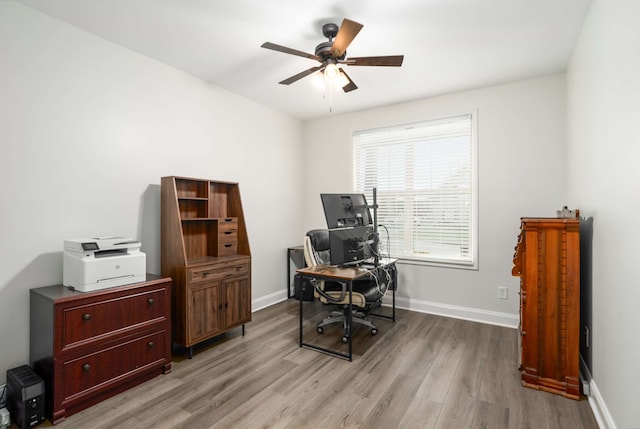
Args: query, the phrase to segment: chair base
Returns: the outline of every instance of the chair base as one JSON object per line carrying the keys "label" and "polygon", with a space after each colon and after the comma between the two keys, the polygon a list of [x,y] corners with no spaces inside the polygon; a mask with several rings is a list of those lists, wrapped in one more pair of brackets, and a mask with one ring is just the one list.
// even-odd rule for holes
{"label": "chair base", "polygon": [[[347,332],[347,319],[344,312],[334,311],[328,317],[324,319],[316,325],[316,330],[320,333],[322,333],[325,326],[337,323],[342,323],[344,331],[346,336]],[[352,314],[351,320],[353,325],[355,323],[363,325],[369,327],[372,335],[376,335],[378,329],[376,324],[365,318],[366,317],[364,313],[355,311]]]}

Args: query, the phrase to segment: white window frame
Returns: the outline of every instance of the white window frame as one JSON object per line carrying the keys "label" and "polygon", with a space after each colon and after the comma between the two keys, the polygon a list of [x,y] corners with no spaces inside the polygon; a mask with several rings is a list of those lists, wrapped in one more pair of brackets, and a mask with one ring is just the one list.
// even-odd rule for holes
{"label": "white window frame", "polygon": [[[393,225],[402,222],[402,227],[395,228],[404,232],[400,238],[396,236],[389,248],[384,227],[380,228],[381,250],[391,257],[399,259],[403,262],[466,269],[478,269],[478,149],[477,126],[477,110],[474,111],[428,119],[423,121],[373,129],[355,131],[352,135],[352,185],[355,192],[363,192],[367,197],[368,203],[372,205],[373,187],[377,189],[379,209],[379,223],[393,229]],[[417,247],[412,244],[420,237],[424,237],[435,230],[424,228],[419,234],[413,218],[392,219],[393,215],[387,211],[385,216],[384,200],[394,194],[397,200],[406,201],[402,204],[404,212],[410,212],[413,204],[406,196],[410,193],[415,202],[415,193],[425,196],[428,192],[411,189],[410,183],[413,179],[409,175],[406,161],[403,165],[404,179],[404,190],[390,190],[390,185],[379,186],[378,182],[382,182],[381,177],[377,175],[378,167],[369,165],[368,174],[365,179],[357,164],[368,162],[358,158],[357,150],[362,150],[363,140],[368,141],[366,135],[377,134],[378,144],[384,146],[385,133],[392,133],[394,139],[404,130],[414,130],[438,124],[454,121],[458,118],[470,119],[470,155],[469,166],[471,170],[469,180],[470,192],[469,199],[471,206],[468,222],[469,233],[468,238],[468,251],[464,245],[460,245],[459,255],[448,255],[444,245],[442,254],[438,252],[436,244],[427,252],[421,254],[412,252]],[[394,140],[394,144],[407,145],[412,143]],[[414,162],[415,156],[407,156],[407,162]],[[392,236],[395,232],[389,231]]]}

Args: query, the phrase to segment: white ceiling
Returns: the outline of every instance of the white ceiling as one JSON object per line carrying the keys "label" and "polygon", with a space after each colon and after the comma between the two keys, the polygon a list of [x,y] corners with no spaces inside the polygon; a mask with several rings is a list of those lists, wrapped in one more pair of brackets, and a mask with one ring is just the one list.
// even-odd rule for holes
{"label": "white ceiling", "polygon": [[[120,45],[199,77],[211,83],[300,119],[305,120],[539,76],[564,71],[576,41],[591,0],[396,0],[384,1],[362,0],[105,0],[17,0],[22,3]],[[261,44],[266,41],[311,53],[317,44],[326,40],[321,32],[322,25],[328,22],[341,23],[345,17],[365,25],[347,50],[350,57],[405,54],[403,67],[347,67],[347,71],[360,89],[351,92],[331,91],[331,99],[313,85],[310,76],[288,86],[277,84],[282,80],[318,64],[312,60],[261,48]]]}

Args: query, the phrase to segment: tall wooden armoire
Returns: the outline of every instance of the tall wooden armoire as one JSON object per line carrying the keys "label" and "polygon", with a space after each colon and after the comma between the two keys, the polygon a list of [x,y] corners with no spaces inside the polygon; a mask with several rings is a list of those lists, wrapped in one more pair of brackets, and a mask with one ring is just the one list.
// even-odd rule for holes
{"label": "tall wooden armoire", "polygon": [[512,274],[520,277],[520,322],[521,354],[520,359],[521,379],[524,386],[554,393],[575,399],[580,399],[579,364],[580,286],[580,218],[521,218],[521,229],[516,246]]}

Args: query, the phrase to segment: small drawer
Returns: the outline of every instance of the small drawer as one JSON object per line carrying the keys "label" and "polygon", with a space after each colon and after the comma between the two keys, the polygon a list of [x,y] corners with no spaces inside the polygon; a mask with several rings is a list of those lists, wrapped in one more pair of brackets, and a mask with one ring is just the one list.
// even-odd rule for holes
{"label": "small drawer", "polygon": [[139,326],[166,320],[167,316],[165,312],[166,304],[166,288],[148,290],[133,294],[111,297],[94,303],[67,308],[63,310],[61,327],[63,331],[62,340],[60,346],[62,350],[92,341],[99,340],[123,331],[135,329]]}
{"label": "small drawer", "polygon": [[226,231],[237,231],[238,229],[238,219],[234,217],[235,218],[219,218],[218,221],[218,230],[219,232]]}
{"label": "small drawer", "polygon": [[108,383],[113,385],[122,382],[123,378],[145,370],[155,365],[161,364],[165,359],[164,353],[167,346],[165,343],[166,331],[161,331],[135,339],[117,345],[85,356],[62,363],[61,380],[64,380],[63,387],[64,401],[73,399],[80,394],[101,388],[106,388]]}
{"label": "small drawer", "polygon": [[237,230],[223,230],[218,232],[218,236],[217,236],[219,244],[220,243],[227,242],[237,242]]}
{"label": "small drawer", "polygon": [[213,265],[206,265],[199,267],[188,268],[187,273],[187,282],[190,284],[204,282],[211,280],[219,279],[235,275],[244,274],[249,273],[249,263],[246,261],[231,261],[229,262],[221,263]]}
{"label": "small drawer", "polygon": [[228,242],[220,242],[218,246],[218,257],[236,255],[237,253],[237,242],[235,239],[234,241]]}

